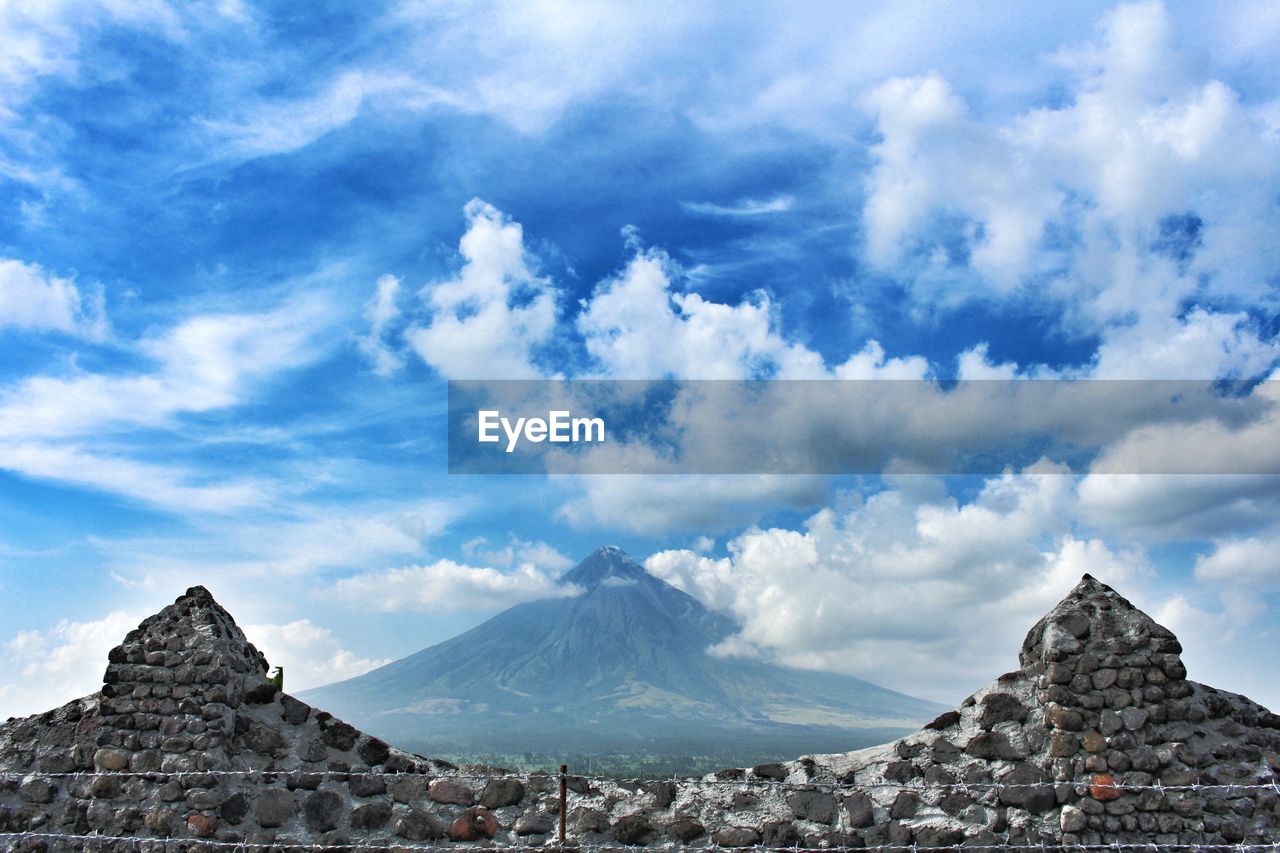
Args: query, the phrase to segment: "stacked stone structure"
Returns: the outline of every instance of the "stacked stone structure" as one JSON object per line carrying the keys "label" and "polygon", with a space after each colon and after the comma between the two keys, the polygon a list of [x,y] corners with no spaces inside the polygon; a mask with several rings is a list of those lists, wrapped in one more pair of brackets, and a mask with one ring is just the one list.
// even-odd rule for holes
{"label": "stacked stone structure", "polygon": [[[566,816],[569,840],[592,844],[746,847],[1009,846],[1274,844],[1280,835],[1280,718],[1245,698],[1188,681],[1176,638],[1108,587],[1088,576],[1028,634],[1016,669],[914,734],[880,748],[717,772],[699,779],[629,782],[570,777]],[[111,653],[102,691],[46,713],[0,725],[0,849],[80,849],[91,835],[95,849],[182,846],[195,850],[204,841],[267,846],[544,845],[554,840],[560,809],[556,777],[453,765],[405,753],[289,696],[267,683],[267,662],[205,590],[197,586],[133,631]]]}

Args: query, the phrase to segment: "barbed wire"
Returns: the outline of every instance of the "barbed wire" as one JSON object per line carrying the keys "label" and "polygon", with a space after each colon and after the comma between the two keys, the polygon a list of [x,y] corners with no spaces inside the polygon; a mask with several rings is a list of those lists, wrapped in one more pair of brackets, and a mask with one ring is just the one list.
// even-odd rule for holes
{"label": "barbed wire", "polygon": [[[989,790],[1042,789],[1066,785],[1076,788],[1129,792],[1152,791],[1166,793],[1215,791],[1228,794],[1237,793],[1268,792],[1280,795],[1280,780],[1259,782],[1166,784],[1159,782],[1143,784],[1099,780],[1095,778],[1014,783],[965,781],[912,784],[908,782],[825,782],[816,780],[792,781],[753,778],[731,779],[710,779],[694,777],[673,777],[666,779],[623,779],[567,773],[562,776],[569,782],[605,783],[624,788],[668,784],[691,787],[761,787],[803,791],[855,791],[892,790],[919,791],[939,790],[967,792]],[[416,778],[433,781],[491,781],[504,780],[557,782],[563,774],[509,772],[484,774],[454,773],[398,772],[354,769],[344,770],[326,768],[279,770],[248,769],[232,770],[132,771],[0,772],[0,782],[23,782],[33,779],[91,780],[96,778],[139,779],[155,781],[213,777],[273,781],[311,781],[317,778],[345,781],[355,778],[407,779]]]}
{"label": "barbed wire", "polygon": [[[977,845],[962,844],[946,845],[892,844],[853,848],[839,846],[824,848],[798,845],[784,846],[751,845],[744,847],[728,847],[715,843],[698,846],[699,850],[731,850],[737,852],[755,850],[832,852],[841,850],[878,851],[885,853],[929,853],[933,851],[1038,851],[1044,853],[1055,850],[1082,851],[1197,851],[1206,850],[1242,853],[1261,853],[1280,850],[1280,842],[1249,844],[1117,842],[1102,844],[1018,844],[1012,843]],[[149,838],[92,834],[80,835],[56,833],[22,832],[18,833],[0,833],[0,840],[62,841],[106,843],[127,842],[139,848],[178,845],[249,851],[256,850],[287,850],[293,848],[308,850],[351,850],[357,847],[369,849],[438,849],[454,846],[450,844],[419,844],[403,840],[363,840],[358,843],[328,843],[286,839],[269,842],[254,842],[196,838]],[[564,845],[554,842],[487,846],[483,849],[559,850],[601,853],[635,845],[584,843],[569,840]],[[649,849],[680,849],[687,845],[667,844],[647,845]]]}

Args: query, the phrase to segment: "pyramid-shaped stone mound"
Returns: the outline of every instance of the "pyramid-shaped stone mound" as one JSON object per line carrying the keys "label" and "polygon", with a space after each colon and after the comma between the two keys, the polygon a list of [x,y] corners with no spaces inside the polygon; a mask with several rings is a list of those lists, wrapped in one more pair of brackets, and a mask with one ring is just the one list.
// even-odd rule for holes
{"label": "pyramid-shaped stone mound", "polygon": [[1005,674],[914,734],[890,745],[838,756],[820,756],[797,765],[808,779],[846,782],[863,789],[846,807],[867,830],[863,840],[889,844],[1104,844],[1128,842],[1163,845],[1275,841],[1280,831],[1280,718],[1247,698],[1188,681],[1176,637],[1106,585],[1086,574],[1077,587],[1029,631],[1020,653],[1021,669]]}
{"label": "pyramid-shaped stone mound", "polygon": [[[135,794],[148,808],[101,809],[93,821],[88,812],[65,815],[72,827],[115,835],[183,833],[187,819],[193,819],[190,833],[198,835],[222,817],[224,799],[185,797],[186,789],[234,782],[240,778],[262,778],[261,771],[292,771],[295,785],[316,787],[320,777],[309,779],[306,772],[354,771],[427,772],[450,765],[400,751],[284,693],[268,680],[268,662],[206,589],[197,585],[156,614],[147,618],[109,653],[102,691],[46,713],[0,725],[0,770],[31,773],[18,792],[22,805],[10,810],[0,809],[0,822],[31,829],[49,822],[40,807],[57,800],[60,780],[95,773],[91,799],[106,804],[119,800],[132,780],[180,780],[171,799],[143,784]],[[252,797],[230,807],[230,816],[253,805]]]}
{"label": "pyramid-shaped stone mound", "polygon": [[1030,630],[1020,654],[1020,666],[907,738],[874,749],[722,771],[697,779],[629,783],[570,776],[565,809],[560,809],[555,778],[473,767],[469,772],[402,752],[282,693],[267,681],[267,662],[205,590],[197,586],[141,625],[112,652],[101,692],[49,712],[0,726],[0,843],[80,850],[85,834],[130,845],[135,839],[165,837],[272,846],[430,843],[545,844],[563,812],[569,839],[588,844],[802,847],[1026,847],[1129,844],[1175,847],[1274,843],[1280,836],[1280,718],[1245,698],[1187,680],[1176,637],[1104,584],[1087,575],[1071,593]]}

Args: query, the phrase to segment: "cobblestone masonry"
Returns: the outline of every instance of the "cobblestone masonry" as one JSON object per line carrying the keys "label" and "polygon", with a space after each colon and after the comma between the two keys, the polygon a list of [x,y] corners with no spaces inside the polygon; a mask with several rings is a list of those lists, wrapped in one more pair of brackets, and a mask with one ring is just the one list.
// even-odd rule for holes
{"label": "cobblestone masonry", "polygon": [[[1247,699],[1187,680],[1176,637],[1087,574],[1072,593],[1031,629],[1021,651],[1020,666],[911,736],[875,749],[723,771],[698,779],[626,782],[570,777],[567,816],[569,837],[585,844],[812,847],[1041,845],[1270,843],[1280,839],[1280,718]],[[257,844],[406,845],[410,844],[543,845],[554,839],[559,809],[556,777],[461,767],[399,751],[269,686],[266,661],[206,590],[197,586],[144,622],[110,653],[102,691],[54,710],[0,726],[0,848],[80,849],[81,843],[61,836],[96,835],[132,839],[190,839]],[[122,840],[93,843],[93,849],[137,846]]]}

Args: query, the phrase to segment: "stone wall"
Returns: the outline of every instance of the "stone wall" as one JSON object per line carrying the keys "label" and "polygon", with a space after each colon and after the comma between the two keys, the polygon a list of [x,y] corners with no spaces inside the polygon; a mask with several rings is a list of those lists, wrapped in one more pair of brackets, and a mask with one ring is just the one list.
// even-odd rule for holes
{"label": "stone wall", "polygon": [[[870,750],[722,771],[699,779],[625,782],[570,776],[566,819],[569,839],[586,844],[816,847],[1153,844],[1271,844],[1280,838],[1280,718],[1247,699],[1188,681],[1176,638],[1109,588],[1088,576],[1027,635],[1017,669],[911,736]],[[101,693],[0,728],[0,848],[80,849],[76,836],[98,835],[94,844],[127,849],[203,840],[276,846],[437,844],[543,846],[554,839],[560,810],[557,777],[451,765],[403,752],[275,689],[266,682],[266,661],[204,589],[196,587],[144,623],[112,652]]]}

